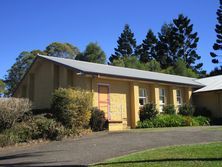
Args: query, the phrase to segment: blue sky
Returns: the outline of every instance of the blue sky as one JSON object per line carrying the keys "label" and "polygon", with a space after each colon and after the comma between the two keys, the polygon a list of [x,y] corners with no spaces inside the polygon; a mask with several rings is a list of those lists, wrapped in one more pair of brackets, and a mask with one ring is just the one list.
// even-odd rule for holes
{"label": "blue sky", "polygon": [[117,44],[116,42],[123,29],[124,24],[128,23],[135,34],[138,44],[142,41],[146,34],[148,29],[152,29],[155,33],[159,32],[162,25],[170,22],[181,13],[189,17],[194,25],[194,30],[198,32],[200,39],[198,46],[198,52],[202,57],[201,61],[204,63],[204,69],[209,71],[215,67],[211,62],[209,52],[212,51],[212,46],[216,38],[214,30],[216,22],[216,11],[219,5],[219,0],[105,0],[46,0],[2,0],[0,6],[0,54],[1,58],[0,67],[0,78],[3,78],[7,71],[15,61],[20,52],[25,51],[30,51],[34,49],[39,49],[43,50],[46,46],[52,42],[69,42],[83,50],[89,42],[98,42],[108,56],[112,54]]}

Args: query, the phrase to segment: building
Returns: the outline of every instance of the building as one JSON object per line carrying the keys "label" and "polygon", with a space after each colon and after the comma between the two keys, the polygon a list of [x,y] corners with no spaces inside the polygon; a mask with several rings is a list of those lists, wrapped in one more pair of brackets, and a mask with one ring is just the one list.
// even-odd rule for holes
{"label": "building", "polygon": [[218,118],[222,118],[222,75],[218,75],[220,76],[208,77],[209,78],[198,79],[198,82],[206,86],[203,87],[193,92],[193,102],[196,106],[204,108],[204,107],[211,111],[214,117]]}
{"label": "building", "polygon": [[[201,100],[196,100],[201,97],[197,92],[205,87],[205,82],[200,82],[194,78],[185,77],[160,73],[113,66],[79,61],[68,59],[45,56],[37,56],[33,63],[17,87],[13,94],[14,97],[23,97],[28,98],[33,101],[34,108],[39,109],[49,108],[51,101],[51,95],[54,90],[60,87],[66,88],[67,87],[78,87],[93,92],[93,106],[98,107],[106,113],[106,116],[109,120],[109,130],[118,130],[130,128],[135,128],[136,124],[139,119],[139,107],[148,102],[153,102],[157,105],[157,109],[161,112],[164,105],[171,104],[177,107],[185,103],[191,103],[191,97],[193,92],[197,93],[195,100],[201,105]],[[222,111],[217,110],[222,113]]]}

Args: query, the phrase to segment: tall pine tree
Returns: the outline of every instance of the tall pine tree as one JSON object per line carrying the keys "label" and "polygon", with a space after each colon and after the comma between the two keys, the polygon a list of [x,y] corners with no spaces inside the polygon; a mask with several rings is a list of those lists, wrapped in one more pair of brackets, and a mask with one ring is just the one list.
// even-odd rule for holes
{"label": "tall pine tree", "polygon": [[174,29],[173,24],[164,24],[161,29],[161,31],[158,35],[159,40],[156,47],[156,51],[157,55],[156,60],[157,61],[160,63],[161,67],[162,68],[164,69],[170,66],[174,66],[176,62],[178,59],[177,54],[177,50],[179,47],[175,32],[175,31],[172,30]]}
{"label": "tall pine tree", "polygon": [[203,64],[201,63],[197,64],[199,63],[195,62],[201,58],[196,52],[197,44],[199,40],[197,32],[193,32],[193,24],[190,23],[190,19],[181,14],[180,14],[177,19],[174,19],[173,21],[174,25],[173,30],[175,32],[175,36],[177,43],[178,41],[179,46],[176,53],[178,58],[181,58],[186,64],[187,68],[191,68],[196,71],[197,71],[201,68]]}
{"label": "tall pine tree", "polygon": [[137,47],[137,49],[136,54],[138,55],[140,62],[145,63],[150,62],[152,60],[156,59],[156,52],[155,48],[158,41],[152,30],[148,30],[146,37],[142,42],[142,44]]}
{"label": "tall pine tree", "polygon": [[[216,41],[213,46],[214,51],[221,51],[222,49],[222,0],[220,0],[220,4],[219,8],[216,13],[217,15],[217,19],[218,23],[216,25],[215,32],[217,33],[217,37]],[[219,55],[213,52],[210,53],[210,54],[212,58],[212,62],[216,64],[220,63],[219,62],[219,59],[218,58],[222,56],[222,55]]]}
{"label": "tall pine tree", "polygon": [[117,48],[113,49],[115,50],[115,53],[110,56],[109,60],[111,64],[112,64],[114,60],[118,60],[118,59],[126,57],[130,57],[134,55],[135,55],[136,43],[136,39],[134,38],[134,34],[131,30],[128,24],[126,24],[123,31],[118,39],[117,44],[118,42],[118,44]]}
{"label": "tall pine tree", "polygon": [[186,67],[192,69],[196,71],[200,70],[203,64],[201,63],[198,64],[197,62],[201,57],[196,53],[197,44],[199,40],[197,32],[193,32],[193,24],[190,23],[190,19],[181,14],[177,17],[179,18],[173,19],[173,24],[165,24],[163,25],[160,33],[158,34],[159,40],[157,44],[156,50],[157,54],[157,59],[160,63],[162,68],[166,68],[170,66],[175,66],[175,63],[179,60],[177,59],[181,59],[186,63]]}

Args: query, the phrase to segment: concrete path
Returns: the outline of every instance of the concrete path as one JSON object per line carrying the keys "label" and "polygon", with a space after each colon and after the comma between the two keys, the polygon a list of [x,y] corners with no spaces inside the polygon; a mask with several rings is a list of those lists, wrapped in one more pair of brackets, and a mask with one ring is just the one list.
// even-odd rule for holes
{"label": "concrete path", "polygon": [[146,130],[142,129],[111,133],[105,132],[94,133],[90,135],[73,140],[67,140],[51,142],[46,144],[41,144],[28,147],[17,147],[9,148],[9,150],[1,151],[0,154],[0,166],[76,166],[85,165],[93,163],[98,162],[104,161],[106,159],[118,156],[151,148],[161,147],[162,146],[177,145],[186,144],[201,143],[217,141],[222,141],[222,127],[217,126],[215,127],[194,127],[174,128],[152,129]]}

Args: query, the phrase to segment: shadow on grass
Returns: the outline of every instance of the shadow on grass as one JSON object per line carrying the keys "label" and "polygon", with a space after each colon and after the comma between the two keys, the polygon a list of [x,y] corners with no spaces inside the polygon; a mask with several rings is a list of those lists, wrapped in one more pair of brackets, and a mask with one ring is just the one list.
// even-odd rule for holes
{"label": "shadow on grass", "polygon": [[177,158],[171,159],[165,158],[167,159],[156,159],[146,160],[132,161],[128,161],[112,162],[107,162],[95,164],[95,165],[99,166],[100,165],[113,165],[118,164],[116,165],[121,164],[130,164],[141,163],[162,162],[170,162],[185,161],[183,162],[192,161],[222,161],[222,158]]}

